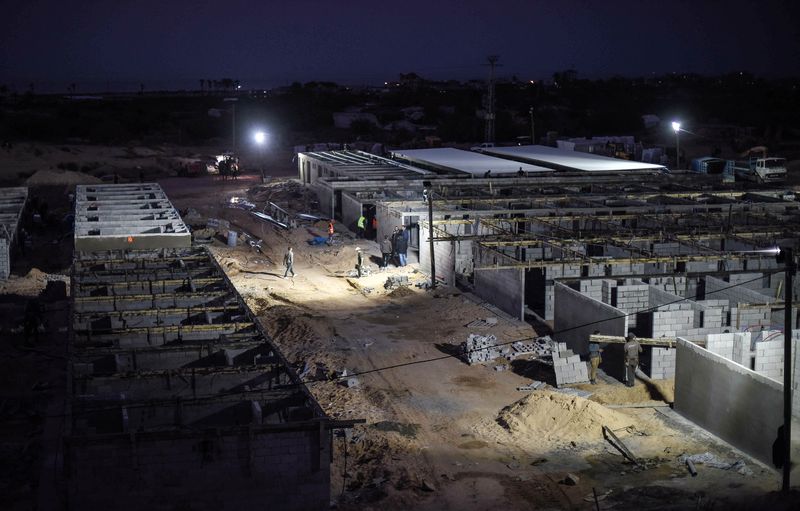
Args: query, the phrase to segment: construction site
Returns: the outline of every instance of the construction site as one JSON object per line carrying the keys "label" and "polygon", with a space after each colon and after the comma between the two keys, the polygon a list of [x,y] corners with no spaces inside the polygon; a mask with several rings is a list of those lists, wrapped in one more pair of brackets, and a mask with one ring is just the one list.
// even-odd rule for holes
{"label": "construction site", "polygon": [[[287,509],[601,509],[795,509],[799,442],[793,422],[800,415],[798,357],[797,281],[792,278],[800,221],[800,204],[793,187],[722,181],[721,176],[669,171],[662,166],[536,146],[471,151],[450,148],[397,151],[385,157],[351,150],[299,153],[293,175],[163,177],[149,183],[81,184],[60,190],[62,206],[72,219],[66,271],[37,272],[31,251],[48,251],[46,235],[19,234],[41,209],[30,204],[27,188],[2,188],[1,278],[7,399],[2,404],[6,457],[2,473],[7,495],[30,495],[37,509],[241,509],[256,505]],[[633,383],[627,380],[624,344],[633,333],[642,349]],[[406,235],[407,264],[381,247]],[[603,350],[593,379],[592,344]]]}

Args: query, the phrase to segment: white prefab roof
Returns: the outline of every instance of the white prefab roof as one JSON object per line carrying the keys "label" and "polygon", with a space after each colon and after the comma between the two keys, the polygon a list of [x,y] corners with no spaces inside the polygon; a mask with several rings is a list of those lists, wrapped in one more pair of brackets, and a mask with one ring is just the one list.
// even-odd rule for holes
{"label": "white prefab roof", "polygon": [[431,149],[425,149],[398,151],[393,151],[391,156],[405,159],[411,162],[419,164],[428,164],[436,167],[459,171],[481,177],[490,169],[493,176],[503,174],[516,174],[520,168],[525,172],[550,172],[554,170],[535,165],[508,160],[474,152],[450,148],[435,148]]}
{"label": "white prefab roof", "polygon": [[633,161],[624,160],[580,152],[538,145],[528,145],[526,146],[496,147],[483,149],[484,152],[503,157],[512,158],[523,161],[527,161],[562,170],[595,171],[604,171],[608,172],[619,171],[646,170],[661,171],[666,170],[665,166]]}

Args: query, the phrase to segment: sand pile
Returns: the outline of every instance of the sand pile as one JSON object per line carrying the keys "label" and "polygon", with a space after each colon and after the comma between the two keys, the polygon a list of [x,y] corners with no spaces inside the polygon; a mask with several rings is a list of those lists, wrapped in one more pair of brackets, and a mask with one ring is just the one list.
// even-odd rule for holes
{"label": "sand pile", "polygon": [[411,289],[406,286],[401,286],[388,293],[388,296],[394,298],[400,298],[417,294]]}
{"label": "sand pile", "polygon": [[498,416],[498,423],[516,438],[529,438],[534,442],[544,440],[559,442],[567,442],[572,441],[581,442],[602,440],[602,426],[606,426],[613,430],[620,430],[631,426],[641,431],[642,426],[637,419],[615,410],[610,409],[581,397],[548,391],[537,391],[503,409]]}
{"label": "sand pile", "polygon": [[47,287],[47,274],[33,267],[25,276],[21,277],[11,276],[7,281],[0,281],[0,294],[13,294],[23,296],[37,296]]}
{"label": "sand pile", "polygon": [[103,182],[98,178],[84,173],[66,170],[39,170],[25,181],[27,185],[66,185],[89,184],[95,184]]}

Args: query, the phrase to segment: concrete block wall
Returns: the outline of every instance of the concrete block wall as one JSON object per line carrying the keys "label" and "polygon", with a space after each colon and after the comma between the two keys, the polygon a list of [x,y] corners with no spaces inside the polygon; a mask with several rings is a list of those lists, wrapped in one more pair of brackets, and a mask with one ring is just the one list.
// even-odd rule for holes
{"label": "concrete block wall", "polygon": [[742,303],[771,303],[776,300],[772,297],[745,287],[741,285],[733,287],[734,283],[724,281],[712,276],[705,276],[705,286],[707,298],[712,299],[726,299],[730,301],[731,305]]}
{"label": "concrete block wall", "polygon": [[649,371],[648,375],[652,378],[657,379],[666,379],[675,377],[676,352],[676,348],[662,347],[652,347],[648,350],[647,370]]}
{"label": "concrete block wall", "polygon": [[566,343],[567,348],[578,354],[588,354],[588,338],[597,329],[601,334],[623,336],[628,332],[628,318],[623,311],[587,296],[557,281],[554,285],[554,300],[555,304],[554,321],[554,337],[557,341]]}
{"label": "concrete block wall", "polygon": [[649,308],[649,292],[648,285],[640,281],[633,279],[626,279],[625,284],[617,285],[616,290],[616,299],[615,304],[612,298],[612,304],[619,309],[630,315],[628,320],[629,328],[634,328],[637,326],[636,319],[636,312]]}
{"label": "concrete block wall", "polygon": [[[66,447],[66,471],[69,482],[69,500],[74,509],[113,509],[137,511],[144,509],[190,509],[200,511],[250,509],[256,503],[279,503],[280,509],[291,510],[328,509],[330,493],[330,433],[316,430],[287,432],[249,432],[244,428],[239,435],[221,433],[185,436],[174,434],[108,436],[99,441],[74,439]],[[125,492],[120,495],[121,481]],[[320,443],[322,434],[327,439]]]}
{"label": "concrete block wall", "polygon": [[751,346],[751,332],[737,332],[732,334],[733,342],[732,361],[742,365],[748,368],[752,368],[751,365],[752,354],[753,354]]}
{"label": "concrete block wall", "polygon": [[720,355],[730,360],[734,360],[734,348],[735,342],[734,334],[730,333],[723,333],[719,334],[709,334],[706,338],[706,349],[711,352]]}
{"label": "concrete block wall", "polygon": [[341,221],[346,227],[356,233],[356,228],[357,222],[362,213],[362,205],[360,200],[346,193],[342,193],[341,197],[342,203],[342,216]]}
{"label": "concrete block wall", "polygon": [[650,336],[654,338],[661,337],[677,337],[694,328],[695,312],[688,304],[681,303],[664,306],[652,314],[652,331]]}
{"label": "concrete block wall", "polygon": [[674,294],[678,296],[686,297],[687,277],[675,277],[654,277],[646,279],[646,282],[652,286],[660,290]]}
{"label": "concrete block wall", "polygon": [[731,307],[731,326],[738,330],[750,330],[762,328],[769,328],[772,324],[772,311],[770,307],[765,305],[760,307]]}
{"label": "concrete block wall", "polygon": [[[309,190],[315,194],[319,202],[319,210],[325,215],[333,218],[335,213],[334,204],[334,190],[319,183],[316,183],[309,185]],[[336,220],[343,220],[340,218]]]}
{"label": "concrete block wall", "polygon": [[[524,320],[525,293],[524,288],[525,284],[524,269],[509,268],[497,270],[480,270],[474,272],[474,284],[475,294],[496,306],[516,319]],[[474,260],[477,267],[483,267],[495,264],[501,265],[515,262],[512,258],[473,243]],[[424,264],[421,260],[421,265],[424,269]]]}
{"label": "concrete block wall", "polygon": [[772,446],[782,422],[783,389],[781,384],[683,339],[679,339],[677,344],[674,409],[683,416],[766,464],[772,466]]}
{"label": "concrete block wall", "polygon": [[782,381],[783,376],[784,348],[784,340],[782,334],[778,340],[760,341],[755,343],[755,371],[775,380]]}
{"label": "concrete block wall", "polygon": [[564,384],[583,383],[588,381],[588,368],[586,362],[581,360],[580,355],[574,354],[572,350],[568,349],[566,343],[556,343],[557,351],[553,351],[553,360],[556,382],[559,387]]}
{"label": "concrete block wall", "polygon": [[[456,256],[454,243],[449,241],[438,241],[434,243],[435,265],[437,281],[444,282],[448,285],[455,285],[455,264]],[[428,229],[426,225],[420,224],[420,268],[430,275],[430,254],[429,233]],[[490,273],[494,273],[494,271],[486,270]],[[499,258],[505,260],[501,255]]]}
{"label": "concrete block wall", "polygon": [[546,266],[545,271],[545,277],[546,281],[544,306],[545,320],[554,320],[554,289],[552,279],[556,279],[564,277],[580,277],[582,268],[578,265],[554,264]]}
{"label": "concrete block wall", "polygon": [[617,282],[614,280],[610,280],[606,279],[602,281],[601,298],[601,302],[611,305],[612,297],[614,293],[613,289],[617,286]]}
{"label": "concrete block wall", "polygon": [[10,274],[10,268],[11,264],[10,259],[10,246],[8,240],[5,238],[0,238],[0,279],[7,279]]}
{"label": "concrete block wall", "polygon": [[579,283],[579,291],[583,294],[592,298],[596,300],[603,301],[603,286],[604,280],[592,279],[594,280],[581,280]]}

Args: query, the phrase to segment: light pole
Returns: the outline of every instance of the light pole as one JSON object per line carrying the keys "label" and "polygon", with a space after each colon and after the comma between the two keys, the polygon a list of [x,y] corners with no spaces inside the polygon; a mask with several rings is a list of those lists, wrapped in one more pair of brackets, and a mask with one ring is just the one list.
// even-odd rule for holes
{"label": "light pole", "polygon": [[253,136],[255,142],[258,147],[259,157],[259,165],[262,183],[263,184],[265,183],[264,162],[264,149],[266,142],[267,136],[265,132],[261,130],[255,132]]}
{"label": "light pole", "polygon": [[679,134],[681,130],[681,123],[674,120],[671,124],[673,130],[674,130],[676,137],[676,170],[679,170],[680,166],[679,140]]}

